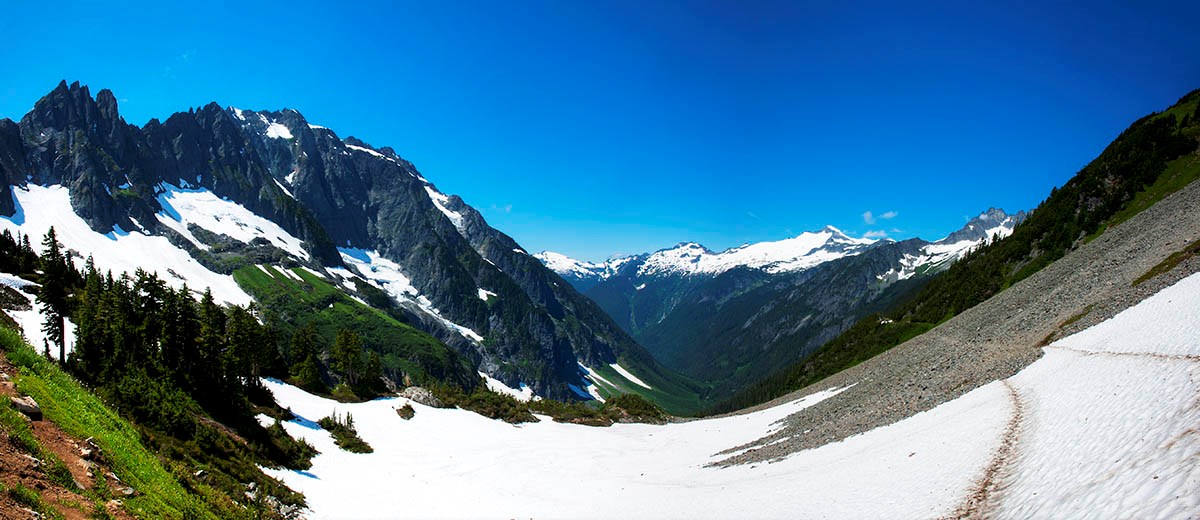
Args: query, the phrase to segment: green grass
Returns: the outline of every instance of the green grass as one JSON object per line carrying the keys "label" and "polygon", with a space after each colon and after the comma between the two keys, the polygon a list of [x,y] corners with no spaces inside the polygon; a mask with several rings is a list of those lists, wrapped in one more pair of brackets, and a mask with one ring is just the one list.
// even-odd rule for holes
{"label": "green grass", "polygon": [[54,520],[59,520],[64,518],[60,513],[48,504],[43,501],[37,491],[26,487],[19,483],[15,487],[9,488],[0,483],[0,490],[6,493],[15,501],[40,514],[42,518]]}
{"label": "green grass", "polygon": [[46,419],[54,422],[67,433],[78,438],[91,437],[100,446],[112,469],[122,480],[141,494],[124,500],[124,507],[136,516],[144,518],[186,518],[211,519],[244,517],[247,513],[222,503],[217,493],[202,486],[190,494],[180,483],[176,476],[141,442],[137,430],[52,362],[41,357],[13,331],[0,328],[0,345],[7,353],[9,360],[21,369],[15,379],[18,390],[33,397],[40,405]]}
{"label": "green grass", "polygon": [[1131,285],[1136,286],[1157,276],[1169,271],[1175,267],[1180,263],[1199,254],[1200,254],[1200,239],[1190,244],[1181,250],[1171,254],[1161,262],[1133,281]]}
{"label": "green grass", "polygon": [[601,395],[606,398],[623,394],[635,394],[651,401],[670,414],[683,417],[692,416],[705,409],[707,405],[696,392],[685,386],[684,382],[658,377],[654,373],[644,369],[639,369],[638,364],[622,358],[618,363],[651,387],[650,389],[629,381],[608,365],[602,365],[590,368],[612,384],[607,384],[603,381],[595,381]]}
{"label": "green grass", "polygon": [[354,299],[322,278],[306,270],[297,268],[290,271],[303,280],[298,281],[269,266],[266,272],[256,266],[247,266],[234,272],[235,280],[278,319],[282,335],[290,335],[295,328],[309,322],[313,323],[323,344],[332,345],[338,331],[345,328],[353,330],[360,335],[365,350],[378,352],[385,374],[396,375],[402,373],[411,377],[417,385],[431,377],[441,380],[448,380],[470,387],[478,377],[466,361],[436,339],[399,320],[385,312]]}

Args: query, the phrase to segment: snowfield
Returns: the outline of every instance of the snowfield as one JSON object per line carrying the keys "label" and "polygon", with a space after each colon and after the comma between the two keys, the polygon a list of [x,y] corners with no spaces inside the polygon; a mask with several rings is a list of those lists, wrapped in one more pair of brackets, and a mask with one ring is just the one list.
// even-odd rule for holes
{"label": "snowfield", "polygon": [[[729,455],[718,453],[761,437],[792,412],[836,396],[838,389],[829,389],[783,405],[743,415],[665,425],[619,424],[606,429],[541,421],[516,427],[463,411],[434,409],[412,402],[417,414],[411,421],[401,420],[393,410],[409,401],[397,398],[348,405],[314,396],[276,381],[266,381],[280,402],[303,418],[284,424],[289,433],[306,439],[321,451],[309,471],[266,470],[309,498],[313,518],[938,518],[971,512],[997,518],[1194,518],[1200,515],[1200,373],[1200,277],[1197,273],[1103,323],[1047,347],[1045,356],[1013,377],[980,387],[957,399],[897,423],[768,464],[722,468],[707,466]],[[352,414],[361,436],[377,450],[361,456],[338,450],[327,433],[310,427],[312,421],[335,412]]]}
{"label": "snowfield", "polygon": [[762,269],[773,274],[804,270],[829,261],[856,254],[878,241],[866,238],[852,238],[832,226],[828,226],[820,231],[802,233],[795,237],[773,242],[762,242],[740,246],[718,253],[714,253],[695,243],[682,244],[674,248],[656,252],[650,255],[638,270],[638,276],[658,275],[671,273],[716,275],[737,267],[745,266]]}
{"label": "snowfield", "polygon": [[[71,209],[69,189],[58,185],[44,187],[29,183],[26,187],[14,187],[13,192],[17,210],[12,217],[0,217],[0,229],[9,229],[15,236],[18,231],[30,235],[34,248],[40,252],[42,238],[51,226],[55,228],[58,239],[66,248],[79,254],[75,261],[77,267],[82,267],[87,256],[92,255],[99,271],[111,270],[115,273],[134,273],[138,268],[157,273],[169,286],[179,287],[186,283],[190,289],[201,292],[206,288],[211,288],[214,298],[225,303],[247,305],[252,301],[250,296],[237,285],[232,276],[215,273],[202,266],[185,251],[175,246],[165,237],[148,235],[138,231],[115,230],[107,234],[101,234],[94,231]],[[184,222],[187,217],[176,218],[175,222]],[[165,272],[162,266],[172,266]]]}

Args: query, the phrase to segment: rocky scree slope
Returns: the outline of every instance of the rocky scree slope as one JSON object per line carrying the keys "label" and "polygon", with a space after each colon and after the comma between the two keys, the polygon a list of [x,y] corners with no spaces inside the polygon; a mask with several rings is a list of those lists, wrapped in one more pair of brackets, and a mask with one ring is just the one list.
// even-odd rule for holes
{"label": "rocky scree slope", "polygon": [[727,459],[725,463],[744,463],[770,460],[804,449],[816,447],[904,419],[948,401],[990,382],[1008,378],[1040,357],[1044,344],[1105,320],[1191,274],[1200,272],[1200,258],[1193,256],[1160,275],[1136,285],[1132,283],[1173,254],[1200,240],[1200,181],[1196,181],[1094,239],[1054,263],[926,333],[822,381],[749,410],[764,408],[831,387],[854,385],[832,398],[788,418],[783,428],[751,444],[737,448],[750,450]]}

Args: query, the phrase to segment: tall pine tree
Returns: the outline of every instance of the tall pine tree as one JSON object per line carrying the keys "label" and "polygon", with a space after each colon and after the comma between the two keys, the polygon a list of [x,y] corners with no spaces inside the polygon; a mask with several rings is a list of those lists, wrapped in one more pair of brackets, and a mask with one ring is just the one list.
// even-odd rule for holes
{"label": "tall pine tree", "polygon": [[65,362],[65,320],[68,313],[68,294],[71,270],[67,265],[69,261],[62,253],[61,245],[57,240],[55,229],[51,226],[43,240],[43,254],[40,259],[41,275],[40,280],[41,284],[36,297],[41,306],[41,313],[46,317],[42,327],[47,343],[47,349],[52,345],[58,347],[60,362]]}

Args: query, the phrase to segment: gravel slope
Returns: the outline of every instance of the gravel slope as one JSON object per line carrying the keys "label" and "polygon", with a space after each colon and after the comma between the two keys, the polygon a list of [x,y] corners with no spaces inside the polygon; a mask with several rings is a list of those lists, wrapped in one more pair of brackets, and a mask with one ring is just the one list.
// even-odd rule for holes
{"label": "gravel slope", "polygon": [[[723,464],[741,464],[772,460],[887,425],[942,404],[984,384],[1009,377],[1039,358],[1045,338],[1059,338],[1103,321],[1190,274],[1200,271],[1200,258],[1192,258],[1164,274],[1133,288],[1130,283],[1171,254],[1200,238],[1200,181],[1193,183],[1023,281],[932,330],[870,360],[823,381],[746,411],[777,405],[823,389],[854,385],[839,395],[788,417],[783,428],[750,444],[730,448]],[[1061,324],[1082,313],[1083,317],[1068,325]]]}

